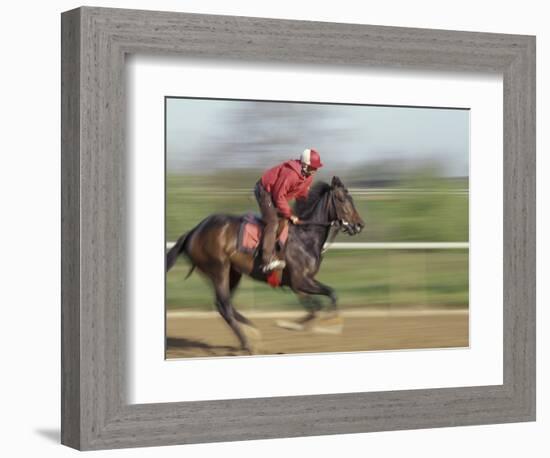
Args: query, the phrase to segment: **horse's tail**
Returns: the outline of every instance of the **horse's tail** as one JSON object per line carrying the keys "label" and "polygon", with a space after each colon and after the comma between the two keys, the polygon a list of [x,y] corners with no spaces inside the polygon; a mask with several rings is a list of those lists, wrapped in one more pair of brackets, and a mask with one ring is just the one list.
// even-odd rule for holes
{"label": "horse's tail", "polygon": [[[168,252],[166,255],[166,273],[170,270],[176,262],[178,257],[184,252],[186,247],[186,243],[189,237],[193,231],[189,231],[181,236],[172,248]],[[190,276],[196,266],[193,264],[191,269],[186,278]]]}

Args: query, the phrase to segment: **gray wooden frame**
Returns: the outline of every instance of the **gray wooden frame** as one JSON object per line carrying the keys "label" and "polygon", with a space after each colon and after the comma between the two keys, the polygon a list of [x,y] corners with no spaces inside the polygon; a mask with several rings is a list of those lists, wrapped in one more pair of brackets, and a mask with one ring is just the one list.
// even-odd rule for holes
{"label": "gray wooden frame", "polygon": [[[62,443],[81,450],[316,435],[527,421],[535,420],[535,37],[527,36],[206,15],[83,7],[62,13]],[[126,401],[125,340],[126,294],[125,193],[125,54],[147,53],[283,63],[344,65],[349,67],[376,66],[493,72],[504,75],[504,370],[503,385],[214,401],[132,405]]]}

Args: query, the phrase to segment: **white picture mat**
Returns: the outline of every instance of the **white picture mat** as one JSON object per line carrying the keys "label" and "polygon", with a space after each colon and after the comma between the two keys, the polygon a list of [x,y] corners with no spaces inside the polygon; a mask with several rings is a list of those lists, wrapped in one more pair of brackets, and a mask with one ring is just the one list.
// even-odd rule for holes
{"label": "white picture mat", "polygon": [[[432,388],[502,384],[503,320],[503,238],[502,77],[498,75],[391,70],[245,64],[140,57],[132,56],[127,60],[128,131],[129,259],[128,376],[129,403],[166,402]],[[471,109],[470,190],[470,347],[457,349],[401,350],[305,355],[241,357],[164,361],[164,355],[164,172],[164,96],[182,96],[423,106],[462,107]]]}

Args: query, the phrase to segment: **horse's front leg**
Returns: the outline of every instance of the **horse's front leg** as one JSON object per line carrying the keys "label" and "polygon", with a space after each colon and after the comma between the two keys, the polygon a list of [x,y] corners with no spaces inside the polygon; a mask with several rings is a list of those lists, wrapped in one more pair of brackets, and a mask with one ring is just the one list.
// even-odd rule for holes
{"label": "horse's front leg", "polygon": [[329,315],[335,317],[339,316],[338,299],[334,289],[314,279],[313,281],[317,284],[318,287],[322,289],[325,294],[329,297],[331,302],[329,307],[327,311]]}
{"label": "horse's front leg", "polygon": [[324,284],[313,278],[304,278],[298,287],[298,291],[310,295],[321,295],[326,296],[330,299],[331,303],[329,311],[335,314],[338,314],[337,296],[334,289]]}
{"label": "horse's front leg", "polygon": [[310,323],[318,316],[318,312],[322,309],[322,305],[321,301],[317,298],[305,293],[297,292],[298,297],[300,302],[306,310],[307,314],[303,317],[296,320],[296,323],[300,325],[304,328]]}
{"label": "horse's front leg", "polygon": [[[291,287],[298,296],[301,303],[308,312],[305,316],[295,321],[278,320],[277,325],[286,329],[295,330],[305,330],[310,328],[318,317],[318,313],[322,308],[322,302],[316,297],[312,297],[315,295],[323,295],[328,297],[331,302],[329,313],[331,314],[330,319],[337,321],[340,320],[339,324],[341,328],[341,321],[338,316],[337,303],[337,296],[332,288],[312,278],[308,277],[295,276],[291,280]],[[327,321],[328,316],[323,321]],[[317,329],[314,326],[313,330]]]}
{"label": "horse's front leg", "polygon": [[300,302],[306,310],[306,315],[295,320],[288,321],[290,320],[281,319],[276,321],[277,326],[288,330],[301,331],[305,330],[313,323],[322,307],[322,304],[319,299],[293,288],[294,291],[297,295]]}
{"label": "horse's front leg", "polygon": [[331,303],[327,311],[328,315],[326,316],[312,328],[312,331],[317,332],[337,334],[341,333],[343,328],[343,321],[339,314],[337,302],[337,297],[334,289],[312,278],[308,278],[303,283],[300,289],[303,293],[314,295],[322,295],[326,296],[330,299]]}

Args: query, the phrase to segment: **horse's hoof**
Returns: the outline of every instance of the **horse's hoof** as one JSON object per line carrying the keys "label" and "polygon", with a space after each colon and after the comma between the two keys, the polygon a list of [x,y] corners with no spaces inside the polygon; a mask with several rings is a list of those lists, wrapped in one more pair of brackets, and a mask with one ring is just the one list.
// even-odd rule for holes
{"label": "horse's hoof", "polygon": [[259,348],[256,346],[248,346],[244,348],[243,347],[243,351],[244,355],[249,356],[251,356],[259,354]]}
{"label": "horse's hoof", "polygon": [[305,330],[305,326],[303,324],[294,322],[293,321],[283,320],[277,320],[276,323],[277,326],[284,329],[296,331],[303,331]]}
{"label": "horse's hoof", "polygon": [[343,325],[338,325],[334,326],[315,326],[311,328],[311,332],[321,334],[327,334],[338,335],[342,333],[343,329]]}
{"label": "horse's hoof", "polygon": [[261,332],[256,328],[252,326],[246,325],[242,327],[246,335],[251,338],[258,340],[261,340],[262,336]]}
{"label": "horse's hoof", "polygon": [[342,318],[338,317],[323,319],[316,323],[316,325],[311,328],[311,331],[315,333],[328,334],[341,334],[343,330],[343,322]]}

